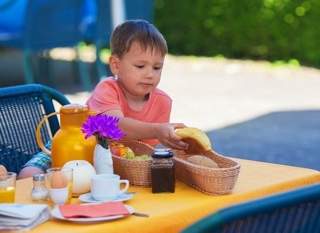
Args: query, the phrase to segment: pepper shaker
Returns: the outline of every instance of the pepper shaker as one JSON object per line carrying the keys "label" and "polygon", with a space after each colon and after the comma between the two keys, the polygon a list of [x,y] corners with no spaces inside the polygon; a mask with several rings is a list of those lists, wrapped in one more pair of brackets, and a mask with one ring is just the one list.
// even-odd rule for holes
{"label": "pepper shaker", "polygon": [[175,191],[175,176],[173,156],[173,152],[167,148],[155,148],[152,155],[151,171],[152,189],[152,193],[170,192],[174,193]]}
{"label": "pepper shaker", "polygon": [[31,191],[32,200],[37,201],[46,201],[48,196],[48,189],[46,188],[45,181],[45,175],[43,174],[37,174],[33,175],[33,184],[32,193]]}

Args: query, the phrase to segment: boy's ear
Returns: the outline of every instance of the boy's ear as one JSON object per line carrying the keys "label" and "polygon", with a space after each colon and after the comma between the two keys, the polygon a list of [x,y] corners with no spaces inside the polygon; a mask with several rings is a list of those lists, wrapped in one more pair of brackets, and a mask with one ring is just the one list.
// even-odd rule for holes
{"label": "boy's ear", "polygon": [[111,55],[109,58],[109,64],[111,71],[113,75],[117,75],[119,71],[119,67],[120,59],[115,55]]}

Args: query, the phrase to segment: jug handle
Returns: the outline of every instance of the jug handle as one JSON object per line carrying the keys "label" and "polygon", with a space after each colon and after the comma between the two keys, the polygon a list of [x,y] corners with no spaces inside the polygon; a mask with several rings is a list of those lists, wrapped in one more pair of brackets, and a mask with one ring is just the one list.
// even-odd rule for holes
{"label": "jug handle", "polygon": [[42,140],[41,133],[41,129],[43,124],[47,119],[48,121],[48,118],[52,116],[57,115],[60,113],[58,112],[53,112],[48,115],[43,117],[37,126],[36,133],[36,141],[41,150],[45,153],[49,155],[51,155],[51,151],[46,148]]}

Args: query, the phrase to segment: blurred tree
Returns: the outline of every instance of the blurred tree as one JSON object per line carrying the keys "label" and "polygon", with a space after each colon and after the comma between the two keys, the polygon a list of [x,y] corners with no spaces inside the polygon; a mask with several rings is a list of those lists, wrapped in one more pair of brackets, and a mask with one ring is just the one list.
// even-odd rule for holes
{"label": "blurred tree", "polygon": [[318,22],[320,21],[320,0],[240,0],[236,1],[232,0],[200,0],[196,1],[188,0],[155,0],[155,23],[163,33],[168,41],[170,52],[176,54],[189,54],[211,56],[221,54],[227,57],[240,58],[266,59],[271,60],[284,60],[297,59],[303,63],[309,65],[320,66],[320,51],[318,43],[318,38],[320,38],[320,27]]}

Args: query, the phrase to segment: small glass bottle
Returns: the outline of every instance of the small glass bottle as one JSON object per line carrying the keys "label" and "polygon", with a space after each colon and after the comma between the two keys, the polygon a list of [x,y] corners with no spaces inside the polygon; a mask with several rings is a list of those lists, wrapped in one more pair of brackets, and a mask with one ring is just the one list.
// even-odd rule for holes
{"label": "small glass bottle", "polygon": [[173,156],[173,152],[170,150],[166,148],[155,148],[155,149],[152,155],[151,171],[152,189],[152,193],[170,192],[174,193],[175,191],[175,176]]}
{"label": "small glass bottle", "polygon": [[33,202],[34,201],[46,201],[48,196],[48,189],[46,188],[45,181],[45,175],[43,174],[36,174],[34,175],[33,176],[33,188],[31,194]]}

